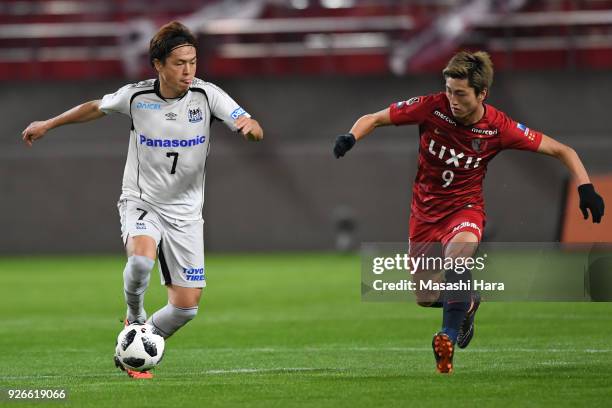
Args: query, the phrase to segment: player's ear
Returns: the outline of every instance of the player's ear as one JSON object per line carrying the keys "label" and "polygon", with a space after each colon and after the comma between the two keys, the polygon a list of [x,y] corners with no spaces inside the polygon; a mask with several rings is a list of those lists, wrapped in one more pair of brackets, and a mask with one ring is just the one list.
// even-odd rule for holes
{"label": "player's ear", "polygon": [[153,61],[154,67],[158,73],[161,71],[163,64],[159,59],[154,59]]}
{"label": "player's ear", "polygon": [[477,97],[479,102],[483,102],[486,98],[488,93],[488,89],[486,88],[485,88],[479,93],[478,97]]}

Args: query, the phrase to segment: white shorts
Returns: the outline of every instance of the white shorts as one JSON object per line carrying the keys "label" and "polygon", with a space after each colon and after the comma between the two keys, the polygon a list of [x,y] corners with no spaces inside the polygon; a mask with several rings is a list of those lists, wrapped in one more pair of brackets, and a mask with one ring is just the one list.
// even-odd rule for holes
{"label": "white shorts", "polygon": [[131,198],[118,201],[118,206],[120,217],[122,238],[125,246],[129,237],[146,235],[154,239],[157,246],[158,264],[162,285],[170,284],[183,287],[202,288],[206,286],[204,262],[203,220],[189,221],[183,221],[164,217],[150,205],[141,200]]}

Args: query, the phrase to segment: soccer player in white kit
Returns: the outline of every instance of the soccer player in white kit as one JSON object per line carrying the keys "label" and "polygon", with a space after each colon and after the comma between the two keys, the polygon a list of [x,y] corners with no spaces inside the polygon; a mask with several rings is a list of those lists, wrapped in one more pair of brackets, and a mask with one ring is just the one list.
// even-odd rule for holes
{"label": "soccer player in white kit", "polygon": [[[196,69],[196,40],[192,33],[181,23],[175,21],[162,26],[150,42],[149,56],[152,65],[158,73],[158,78],[124,86],[113,94],[79,105],[52,119],[33,122],[22,133],[24,142],[30,147],[49,130],[66,124],[90,121],[112,113],[123,113],[132,119],[127,160],[124,173],[122,191],[118,205],[120,215],[122,236],[128,258],[124,273],[124,292],[127,305],[126,324],[148,321],[163,338],[169,337],[197,315],[202,289],[206,284],[205,276],[202,214],[206,171],[206,159],[209,151],[211,122],[220,120],[231,129],[240,132],[247,140],[258,141],[263,138],[263,131],[259,124],[227,94],[215,85],[194,77]],[[156,257],[158,261],[162,284],[167,287],[169,303],[148,318],[143,305],[144,295]],[[135,378],[152,378],[152,373],[127,370],[129,376]]]}

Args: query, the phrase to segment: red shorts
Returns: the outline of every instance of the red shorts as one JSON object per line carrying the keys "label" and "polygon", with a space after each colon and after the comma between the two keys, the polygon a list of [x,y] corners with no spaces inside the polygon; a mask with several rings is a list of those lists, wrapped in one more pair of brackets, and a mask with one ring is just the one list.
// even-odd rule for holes
{"label": "red shorts", "polygon": [[[456,235],[461,232],[468,231],[475,234],[480,243],[485,222],[485,215],[480,209],[463,208],[434,223],[422,221],[411,215],[409,229],[409,256],[414,257],[424,256],[430,258],[444,257],[446,244]],[[414,281],[425,280],[441,281],[442,277],[438,266],[433,267],[422,267],[414,271]],[[418,290],[416,294],[418,303],[428,304],[439,300],[441,294],[437,291],[425,290]]]}
{"label": "red shorts", "polygon": [[480,242],[482,238],[482,233],[485,223],[485,214],[480,210],[467,208],[463,208],[438,221],[433,223],[422,221],[411,215],[409,227],[409,238],[410,242],[419,243],[428,243],[435,242],[440,243],[444,246],[456,235],[461,232],[468,231],[475,234]]}

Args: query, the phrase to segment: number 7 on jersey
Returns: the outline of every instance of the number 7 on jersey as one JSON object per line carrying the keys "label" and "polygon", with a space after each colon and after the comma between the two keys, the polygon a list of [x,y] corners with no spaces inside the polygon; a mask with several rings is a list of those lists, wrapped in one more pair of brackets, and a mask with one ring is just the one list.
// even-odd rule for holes
{"label": "number 7 on jersey", "polygon": [[179,155],[179,153],[177,152],[169,152],[165,155],[169,158],[172,157],[174,158],[171,169],[170,174],[175,174],[176,172],[176,168]]}

